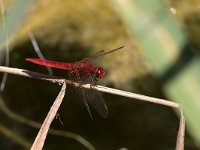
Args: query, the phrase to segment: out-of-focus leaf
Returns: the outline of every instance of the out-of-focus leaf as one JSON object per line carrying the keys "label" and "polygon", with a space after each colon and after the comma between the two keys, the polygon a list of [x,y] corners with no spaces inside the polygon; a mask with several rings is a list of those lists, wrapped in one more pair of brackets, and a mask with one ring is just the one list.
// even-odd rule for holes
{"label": "out-of-focus leaf", "polygon": [[9,11],[5,17],[5,20],[2,20],[0,27],[0,50],[2,50],[4,48],[6,41],[8,35],[12,35],[13,34],[15,30],[23,20],[26,14],[26,9],[27,11],[29,7],[32,1],[33,0],[18,0],[14,2],[12,7],[10,11]]}
{"label": "out-of-focus leaf", "polygon": [[187,46],[185,34],[183,32],[171,15],[169,10],[167,8],[161,1],[157,0],[116,0],[112,0],[113,3],[124,22],[126,23],[137,42],[144,54],[148,59],[153,69],[158,77],[160,77],[163,82],[163,88],[169,98],[178,102],[181,106],[183,108],[186,119],[189,126],[189,130],[199,143],[200,139],[200,127],[199,129],[200,119],[199,115],[200,113],[200,99],[199,101],[200,93],[200,66],[200,61]]}

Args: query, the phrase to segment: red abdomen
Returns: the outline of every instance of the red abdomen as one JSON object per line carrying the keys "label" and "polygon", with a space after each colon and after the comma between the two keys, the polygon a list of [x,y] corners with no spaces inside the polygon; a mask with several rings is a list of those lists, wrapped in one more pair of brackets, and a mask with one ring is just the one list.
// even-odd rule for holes
{"label": "red abdomen", "polygon": [[52,61],[42,59],[32,58],[26,58],[26,62],[27,61],[40,65],[49,67],[62,69],[67,70],[71,70],[72,68],[72,64],[71,63],[67,63]]}

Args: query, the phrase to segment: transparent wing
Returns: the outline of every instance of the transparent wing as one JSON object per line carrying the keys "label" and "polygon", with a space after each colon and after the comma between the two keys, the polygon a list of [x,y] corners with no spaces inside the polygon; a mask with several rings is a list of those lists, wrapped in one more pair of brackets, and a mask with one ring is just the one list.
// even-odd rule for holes
{"label": "transparent wing", "polygon": [[86,97],[87,97],[89,104],[91,104],[96,111],[104,118],[107,118],[108,114],[108,110],[106,105],[99,91],[93,86],[91,86],[91,89],[84,89]]}
{"label": "transparent wing", "polygon": [[[96,81],[94,77],[92,75],[87,77],[88,78],[82,77],[80,77],[79,74],[77,74],[70,77],[72,80],[72,78],[76,80],[80,85],[78,88],[79,93],[81,98],[82,98],[84,104],[92,120],[92,114],[89,105],[90,104],[103,118],[107,118],[108,114],[108,110],[106,105],[101,95],[100,91],[97,91],[99,90],[95,88]],[[90,89],[86,89],[82,87],[81,84],[85,84],[87,83],[91,84],[91,88]]]}
{"label": "transparent wing", "polygon": [[122,49],[124,46],[120,46],[122,47],[119,47],[115,49],[110,50],[108,51],[102,50],[86,58],[84,58],[84,60],[88,60],[93,61],[95,58],[106,55],[115,51]]}
{"label": "transparent wing", "polygon": [[93,76],[89,76],[88,78],[84,80],[84,83],[89,83],[91,84],[91,88],[89,89],[85,89],[85,88],[83,89],[85,96],[86,96],[89,103],[90,104],[91,104],[96,111],[104,118],[107,118],[108,114],[108,110],[103,98],[101,95],[100,91],[99,90],[95,88],[95,80]]}

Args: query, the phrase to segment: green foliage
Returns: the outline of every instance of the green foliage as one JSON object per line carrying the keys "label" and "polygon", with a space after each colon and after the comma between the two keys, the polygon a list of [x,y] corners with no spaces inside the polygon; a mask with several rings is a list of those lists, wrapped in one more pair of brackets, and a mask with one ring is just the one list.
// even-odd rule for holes
{"label": "green foliage", "polygon": [[[144,54],[148,59],[153,69],[157,76],[161,78],[163,82],[163,88],[169,98],[179,103],[183,109],[189,126],[189,131],[199,144],[200,138],[200,130],[199,126],[200,122],[200,117],[197,116],[200,114],[200,103],[199,99],[200,95],[200,81],[199,76],[200,72],[199,68],[200,60],[192,54],[191,49],[188,49],[188,41],[187,41],[184,33],[170,14],[170,11],[166,9],[167,7],[161,1],[157,0],[148,0],[150,1],[142,0],[127,0],[125,1],[113,0],[113,4],[115,4],[116,8],[124,22],[126,23],[132,34],[138,43],[138,45],[141,49]],[[190,53],[185,55],[184,56],[185,51]],[[163,79],[164,75],[167,79]]]}
{"label": "green foliage", "polygon": [[[18,26],[23,20],[25,16],[26,12],[30,5],[32,0],[18,0],[13,3],[12,7],[9,12],[1,12],[2,18],[1,24],[0,27],[0,50],[2,50],[4,48],[6,41],[9,38],[7,37],[13,34],[15,30]],[[2,1],[1,6],[2,4],[1,9],[2,7],[5,11],[6,8],[4,8],[3,3]],[[7,16],[4,16],[5,15]]]}

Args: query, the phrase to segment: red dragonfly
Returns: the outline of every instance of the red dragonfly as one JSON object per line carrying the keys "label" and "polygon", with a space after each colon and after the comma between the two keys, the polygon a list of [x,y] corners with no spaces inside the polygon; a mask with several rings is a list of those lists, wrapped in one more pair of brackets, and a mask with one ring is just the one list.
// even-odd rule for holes
{"label": "red dragonfly", "polygon": [[[108,110],[106,105],[100,93],[94,86],[96,85],[97,79],[102,78],[105,76],[105,70],[101,67],[96,67],[92,62],[93,59],[113,52],[122,48],[124,47],[122,45],[121,47],[108,51],[100,51],[97,53],[89,57],[73,63],[67,63],[63,62],[51,61],[43,59],[33,58],[26,58],[26,61],[28,61],[39,65],[51,67],[66,70],[68,71],[68,75],[74,79],[80,84],[79,89],[80,93],[83,98],[83,101],[87,110],[91,117],[92,119],[92,116],[88,102],[90,103],[103,118],[107,118],[108,114]],[[90,89],[85,89],[81,87],[81,83],[82,85],[84,83],[88,83],[92,84]]]}

